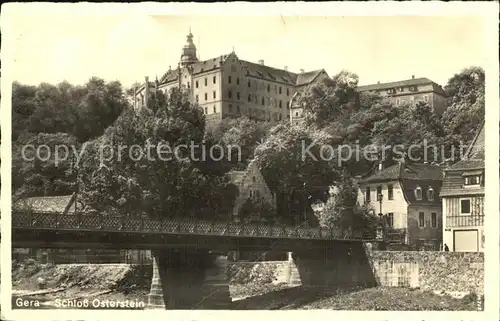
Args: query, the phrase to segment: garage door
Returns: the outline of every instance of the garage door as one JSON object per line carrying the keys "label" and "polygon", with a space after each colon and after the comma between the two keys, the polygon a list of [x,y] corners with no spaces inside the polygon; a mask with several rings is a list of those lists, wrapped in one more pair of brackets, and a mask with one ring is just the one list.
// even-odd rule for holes
{"label": "garage door", "polygon": [[478,252],[478,230],[455,230],[454,233],[454,251],[459,252]]}

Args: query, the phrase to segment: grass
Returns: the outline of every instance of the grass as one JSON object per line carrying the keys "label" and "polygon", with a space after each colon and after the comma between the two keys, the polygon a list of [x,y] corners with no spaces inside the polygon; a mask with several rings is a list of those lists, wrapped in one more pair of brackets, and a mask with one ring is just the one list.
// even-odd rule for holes
{"label": "grass", "polygon": [[461,299],[456,299],[449,296],[440,296],[430,292],[401,288],[388,288],[380,287],[364,289],[337,290],[304,289],[300,287],[274,291],[235,302],[233,309],[266,309],[270,310],[281,309],[316,309],[372,311],[376,310],[397,311],[457,311],[462,310],[473,311],[477,309],[476,295],[469,295]]}

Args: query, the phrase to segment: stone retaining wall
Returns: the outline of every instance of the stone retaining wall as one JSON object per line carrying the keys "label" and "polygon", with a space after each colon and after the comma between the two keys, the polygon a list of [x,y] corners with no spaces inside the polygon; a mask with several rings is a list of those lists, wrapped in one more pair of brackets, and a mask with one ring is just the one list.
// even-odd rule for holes
{"label": "stone retaining wall", "polygon": [[[484,257],[482,253],[425,251],[368,251],[367,254],[378,285],[394,287],[411,287],[429,291],[452,292],[471,292],[482,294],[484,290]],[[230,283],[243,284],[258,282],[263,283],[288,283],[293,281],[292,274],[297,274],[297,268],[294,264],[290,265],[287,261],[273,262],[235,262],[230,265]]]}

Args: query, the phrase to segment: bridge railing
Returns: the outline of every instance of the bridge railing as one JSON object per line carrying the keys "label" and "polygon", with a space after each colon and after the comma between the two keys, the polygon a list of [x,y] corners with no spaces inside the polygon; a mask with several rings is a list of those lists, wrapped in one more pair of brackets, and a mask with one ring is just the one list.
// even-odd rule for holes
{"label": "bridge railing", "polygon": [[260,223],[245,223],[195,220],[185,219],[178,220],[170,219],[157,219],[146,217],[120,215],[120,216],[97,214],[89,214],[83,213],[67,214],[48,212],[12,211],[12,229],[21,228],[51,230],[70,230],[114,232],[132,232],[156,234],[181,234],[223,236],[256,237],[292,238],[311,239],[364,239],[362,234],[343,233],[339,230],[316,227],[291,226]]}

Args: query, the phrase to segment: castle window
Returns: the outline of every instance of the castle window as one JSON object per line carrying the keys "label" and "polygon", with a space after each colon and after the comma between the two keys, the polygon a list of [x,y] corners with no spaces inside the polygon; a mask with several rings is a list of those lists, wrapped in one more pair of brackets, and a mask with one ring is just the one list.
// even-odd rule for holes
{"label": "castle window", "polygon": [[232,78],[231,80],[231,76],[228,76],[228,83],[231,84]]}
{"label": "castle window", "polygon": [[282,92],[282,87],[279,87],[278,91],[280,95]]}
{"label": "castle window", "polygon": [[239,81],[239,77],[237,77],[236,79],[236,83],[238,86],[240,82]]}
{"label": "castle window", "polygon": [[213,84],[216,84],[216,76],[213,76]]}
{"label": "castle window", "polygon": [[434,191],[431,186],[430,188],[429,186],[428,192],[427,190],[427,195],[428,201],[434,201]]}
{"label": "castle window", "polygon": [[200,82],[196,81],[195,86],[197,89],[199,87],[199,83]]}
{"label": "castle window", "polygon": [[415,189],[415,196],[416,200],[422,200],[422,190],[420,186],[417,186]]}
{"label": "castle window", "polygon": [[228,92],[228,98],[232,98],[232,92],[230,89]]}
{"label": "castle window", "polygon": [[419,227],[421,228],[425,227],[425,213],[423,212],[419,212]]}
{"label": "castle window", "polygon": [[433,228],[437,228],[437,214],[436,212],[432,212],[431,215],[431,227]]}
{"label": "castle window", "polygon": [[213,91],[213,97],[215,100],[216,96],[216,91]]}
{"label": "castle window", "polygon": [[208,100],[208,95],[206,92],[204,96],[205,96],[205,101]]}
{"label": "castle window", "polygon": [[205,86],[209,85],[208,84],[207,78],[204,79]]}
{"label": "castle window", "polygon": [[248,102],[251,102],[251,94],[249,94],[248,97]]}
{"label": "castle window", "polygon": [[232,113],[232,104],[229,104],[228,107],[230,113]]}
{"label": "castle window", "polygon": [[216,106],[213,106],[213,112],[216,113]]}
{"label": "castle window", "polygon": [[237,92],[236,97],[237,95],[237,100],[240,100],[240,92]]}

